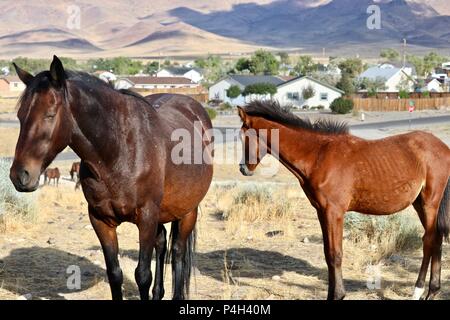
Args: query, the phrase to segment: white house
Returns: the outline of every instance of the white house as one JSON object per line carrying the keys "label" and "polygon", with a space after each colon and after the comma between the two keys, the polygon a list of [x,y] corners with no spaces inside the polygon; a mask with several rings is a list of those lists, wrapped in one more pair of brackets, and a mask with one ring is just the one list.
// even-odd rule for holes
{"label": "white house", "polygon": [[366,79],[374,81],[376,80],[383,79],[385,83],[385,88],[382,92],[398,92],[401,86],[406,85],[407,89],[411,92],[414,88],[414,82],[412,78],[413,70],[411,67],[396,67],[390,64],[383,64],[371,67],[366,70],[357,77],[361,80]]}
{"label": "white house", "polygon": [[120,78],[116,81],[115,85],[116,89],[127,89],[131,88],[140,89],[157,89],[180,88],[195,88],[199,86],[199,84],[193,82],[189,79],[181,77],[164,77],[142,76],[132,76],[124,78]]}
{"label": "white house", "polygon": [[[307,76],[298,77],[280,84],[277,88],[277,93],[273,96],[282,104],[291,104],[298,107],[303,107],[308,106],[309,108],[314,107],[322,106],[326,109],[328,109],[334,100],[342,96],[344,92],[334,87]],[[314,92],[314,96],[306,100],[302,97],[303,89],[312,88]]]}
{"label": "white house", "polygon": [[242,93],[246,86],[259,83],[268,83],[272,84],[276,86],[285,82],[281,77],[271,76],[264,76],[242,75],[230,75],[225,78],[212,85],[209,89],[209,100],[217,100],[222,101],[228,103],[232,105],[241,105],[245,104],[247,99],[241,95],[239,97],[232,99],[227,96],[227,90],[233,85],[238,86]]}
{"label": "white house", "polygon": [[[299,108],[307,106],[313,107],[323,106],[326,110],[336,98],[343,96],[344,92],[338,89],[307,76],[294,78],[286,80],[281,77],[271,76],[231,75],[211,86],[209,90],[209,100],[218,100],[229,103],[233,105],[243,105],[255,99],[267,99],[272,98],[278,100],[282,104],[290,104]],[[258,83],[271,83],[277,87],[277,93],[272,97],[268,95],[264,96],[249,96],[245,97],[241,95],[234,99],[227,98],[227,91],[230,86],[237,85],[243,91],[248,85]],[[303,97],[303,90],[311,87],[314,92],[314,96],[306,101]]]}
{"label": "white house", "polygon": [[26,87],[24,83],[20,80],[18,76],[14,76],[8,75],[9,76],[4,76],[0,77],[0,92],[5,93],[22,92]]}
{"label": "white house", "polygon": [[186,67],[165,67],[157,72],[156,75],[158,77],[183,77],[189,79],[194,83],[198,83],[203,80],[203,75],[200,69],[196,68]]}
{"label": "white house", "polygon": [[443,90],[442,85],[440,81],[434,78],[433,78],[426,80],[425,85],[420,91],[423,92],[443,92]]}

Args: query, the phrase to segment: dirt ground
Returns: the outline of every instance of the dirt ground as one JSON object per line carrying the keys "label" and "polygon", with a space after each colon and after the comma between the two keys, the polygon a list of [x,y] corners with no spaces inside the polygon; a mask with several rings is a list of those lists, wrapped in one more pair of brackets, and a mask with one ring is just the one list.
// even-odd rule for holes
{"label": "dirt ground", "polygon": [[[236,165],[222,165],[216,165],[213,185],[202,204],[197,226],[197,248],[195,274],[191,282],[191,299],[325,299],[327,290],[327,270],[323,254],[321,231],[315,212],[292,175],[283,168],[275,175],[269,177],[258,174],[252,177],[245,177],[240,174]],[[4,231],[0,233],[0,299],[110,299],[110,291],[106,279],[105,266],[98,240],[89,222],[86,202],[81,191],[74,190],[74,182],[68,180],[71,161],[58,161],[51,165],[59,167],[63,175],[59,187],[43,186],[37,191],[38,213],[33,219],[8,221]],[[343,271],[348,299],[410,299],[421,261],[422,253],[420,248],[396,254],[376,265],[381,281],[380,289],[369,289],[373,273],[366,258],[375,248],[356,247],[350,240],[344,240],[344,254]],[[251,183],[258,185],[270,185],[274,191],[294,206],[295,215],[281,221],[243,223],[231,226],[220,217],[227,195],[222,186]],[[138,299],[138,292],[134,279],[134,270],[137,264],[138,237],[137,228],[130,224],[123,224],[118,228],[120,247],[120,261],[124,276],[124,295],[126,299]],[[450,245],[443,246],[442,289],[439,299],[450,299]],[[68,289],[69,266],[79,266],[81,273],[81,289]],[[167,266],[165,278],[166,299],[171,298],[171,266]],[[14,133],[0,130],[3,141],[11,141]],[[447,126],[441,126],[437,135],[449,135],[450,131]],[[2,155],[7,155],[12,147],[3,142]],[[418,220],[412,209],[408,208],[405,213]]]}

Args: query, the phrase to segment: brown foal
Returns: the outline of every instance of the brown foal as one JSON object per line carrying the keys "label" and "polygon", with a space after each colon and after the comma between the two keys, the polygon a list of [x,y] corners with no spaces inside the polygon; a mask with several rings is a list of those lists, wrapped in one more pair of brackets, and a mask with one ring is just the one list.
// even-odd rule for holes
{"label": "brown foal", "polygon": [[[344,299],[345,292],[341,268],[343,255],[342,246],[344,214],[348,211],[356,211],[364,214],[385,215],[396,213],[412,204],[417,211],[425,231],[423,239],[423,258],[413,297],[417,299],[422,297],[428,268],[431,258],[431,275],[427,299],[433,298],[440,290],[441,258],[441,249],[443,237],[449,237],[450,215],[448,207],[450,191],[449,179],[450,165],[450,151],[447,145],[430,133],[416,131],[379,140],[365,140],[349,134],[348,129],[345,125],[325,120],[320,120],[314,123],[299,118],[282,108],[278,103],[271,101],[255,101],[238,110],[243,123],[241,130],[244,146],[244,158],[240,168],[243,175],[251,175],[266,153],[278,155],[279,161],[295,175],[310,202],[317,212],[323,234],[325,258],[328,266],[329,280],[328,299]],[[280,141],[273,142],[271,138],[275,129]],[[259,139],[252,139],[253,135]],[[261,135],[263,129],[265,134]]]}

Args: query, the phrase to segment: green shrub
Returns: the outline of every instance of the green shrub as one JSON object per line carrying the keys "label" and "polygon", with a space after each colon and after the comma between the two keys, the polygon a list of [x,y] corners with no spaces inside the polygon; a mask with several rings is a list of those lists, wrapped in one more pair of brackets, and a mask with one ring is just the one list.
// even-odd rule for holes
{"label": "green shrub", "polygon": [[345,215],[345,231],[349,240],[362,248],[374,248],[375,251],[371,258],[373,262],[377,262],[382,259],[389,258],[392,254],[413,249],[418,249],[421,245],[420,225],[418,217],[406,212],[399,213],[387,216],[375,216],[365,215],[355,212],[351,212]]}
{"label": "green shrub", "polygon": [[330,106],[330,108],[333,112],[341,114],[346,114],[351,112],[353,108],[353,100],[341,97],[336,99],[335,99]]}
{"label": "green shrub", "polygon": [[4,225],[7,218],[15,220],[17,218],[34,219],[37,209],[35,194],[26,194],[17,192],[9,178],[9,171],[11,166],[11,162],[0,158],[0,225]]}
{"label": "green shrub", "polygon": [[404,90],[400,90],[399,93],[399,98],[402,99],[408,99],[410,96],[408,91]]}
{"label": "green shrub", "polygon": [[219,111],[223,111],[232,110],[233,108],[233,107],[230,103],[226,102],[225,102],[221,104],[220,104],[218,108]]}
{"label": "green shrub", "polygon": [[215,110],[211,108],[205,108],[211,120],[214,120],[216,118],[217,114],[216,110]]}

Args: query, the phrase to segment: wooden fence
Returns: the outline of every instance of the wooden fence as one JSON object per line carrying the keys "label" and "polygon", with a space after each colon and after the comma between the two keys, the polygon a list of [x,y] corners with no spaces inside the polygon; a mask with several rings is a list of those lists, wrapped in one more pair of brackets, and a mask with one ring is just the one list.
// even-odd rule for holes
{"label": "wooden fence", "polygon": [[381,111],[379,112],[388,111],[408,111],[410,105],[410,101],[414,101],[415,110],[434,110],[443,108],[450,107],[450,97],[446,97],[444,98],[427,98],[413,99],[415,98],[407,99],[388,99],[366,98],[352,98],[354,105],[354,110],[361,111]]}

